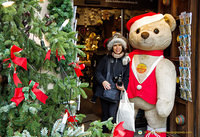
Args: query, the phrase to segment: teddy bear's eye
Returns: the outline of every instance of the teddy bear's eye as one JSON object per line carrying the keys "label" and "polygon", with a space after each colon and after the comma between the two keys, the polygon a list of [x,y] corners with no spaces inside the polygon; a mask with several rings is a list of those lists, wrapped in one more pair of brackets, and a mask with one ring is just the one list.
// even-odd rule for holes
{"label": "teddy bear's eye", "polygon": [[154,33],[157,34],[159,33],[159,31],[156,27],[156,29],[154,29]]}
{"label": "teddy bear's eye", "polygon": [[139,27],[136,31],[137,34],[140,33],[140,29]]}

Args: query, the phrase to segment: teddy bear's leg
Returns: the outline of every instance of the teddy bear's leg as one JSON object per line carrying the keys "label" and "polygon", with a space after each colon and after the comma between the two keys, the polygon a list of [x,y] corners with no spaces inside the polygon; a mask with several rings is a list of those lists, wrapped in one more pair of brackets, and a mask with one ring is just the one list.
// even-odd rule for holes
{"label": "teddy bear's leg", "polygon": [[160,117],[157,112],[155,107],[154,109],[153,107],[153,109],[146,111],[145,112],[145,116],[147,120],[148,125],[147,127],[147,131],[145,135],[145,137],[166,137],[166,124],[167,118],[165,117]]}

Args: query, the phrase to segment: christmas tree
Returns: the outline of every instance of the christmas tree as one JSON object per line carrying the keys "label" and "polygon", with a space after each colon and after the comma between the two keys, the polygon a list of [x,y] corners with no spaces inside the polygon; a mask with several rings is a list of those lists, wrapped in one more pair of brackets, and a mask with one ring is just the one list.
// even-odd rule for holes
{"label": "christmas tree", "polygon": [[[105,136],[102,132],[102,126],[105,125],[111,129],[113,125],[110,119],[104,122],[96,121],[92,123],[90,128],[86,132],[77,124],[84,116],[80,114],[75,116],[80,96],[81,94],[83,98],[87,97],[83,89],[81,88],[89,86],[87,83],[81,83],[78,77],[82,75],[81,70],[84,69],[84,64],[79,64],[77,61],[77,55],[85,56],[85,54],[81,50],[84,46],[74,44],[76,32],[73,32],[69,25],[61,30],[61,22],[66,20],[66,16],[65,16],[57,22],[58,15],[54,12],[50,15],[46,14],[44,18],[41,17],[39,12],[41,8],[37,0],[20,0],[10,1],[0,0],[0,59],[1,63],[0,72],[0,83],[0,136]],[[70,9],[66,12],[72,12],[70,0],[66,0],[58,2],[52,0],[50,6],[56,5],[58,11],[61,9]],[[71,22],[73,13],[68,13],[67,17]],[[69,6],[63,8],[63,4]]]}

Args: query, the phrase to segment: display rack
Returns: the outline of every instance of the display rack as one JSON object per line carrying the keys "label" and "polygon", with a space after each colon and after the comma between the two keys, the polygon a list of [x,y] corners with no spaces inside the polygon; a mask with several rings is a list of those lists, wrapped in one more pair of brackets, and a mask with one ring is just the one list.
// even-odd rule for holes
{"label": "display rack", "polygon": [[180,52],[179,61],[180,67],[179,65],[179,70],[180,78],[179,76],[180,90],[180,98],[184,99],[184,100],[192,102],[191,82],[191,53],[192,55],[191,48],[191,29],[192,17],[192,13],[190,12],[191,13],[182,12],[180,16],[179,14],[180,23],[179,28],[180,36],[178,36],[178,41],[180,42],[180,46],[178,47]]}
{"label": "display rack", "polygon": [[[194,123],[195,125],[194,118],[194,112],[196,96],[194,94],[196,89],[195,76],[195,66],[198,64],[195,64],[195,59],[196,53],[194,52],[196,48],[194,44],[196,37],[196,31],[193,27],[196,23],[196,19],[189,23],[192,28],[190,34],[186,36],[182,31],[180,32],[179,28],[183,28],[188,27],[179,19],[179,15],[183,12],[189,13],[192,12],[192,16],[197,14],[196,10],[197,5],[195,0],[170,0],[168,4],[164,4],[164,1],[159,1],[159,7],[158,11],[163,14],[167,13],[171,14],[176,20],[177,26],[175,30],[172,35],[172,43],[169,48],[165,50],[165,54],[174,64],[176,68],[177,74],[177,80],[176,95],[173,109],[168,119],[168,126],[167,130],[168,132],[168,136],[173,137],[194,137]],[[183,43],[183,40],[189,40],[187,39],[191,40],[187,43]],[[178,43],[177,38],[179,38],[182,43]],[[180,123],[180,120],[185,121]],[[185,84],[187,79],[187,85]],[[190,51],[186,53],[185,51]],[[191,55],[191,51],[193,51],[192,53]],[[191,34],[192,31],[192,36]]]}

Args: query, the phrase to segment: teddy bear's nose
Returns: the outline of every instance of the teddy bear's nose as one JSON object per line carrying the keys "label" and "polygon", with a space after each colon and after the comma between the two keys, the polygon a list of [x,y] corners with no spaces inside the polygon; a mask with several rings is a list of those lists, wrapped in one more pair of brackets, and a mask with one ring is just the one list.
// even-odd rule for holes
{"label": "teddy bear's nose", "polygon": [[147,39],[149,37],[149,33],[147,32],[143,32],[142,31],[141,36],[143,39]]}

